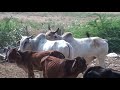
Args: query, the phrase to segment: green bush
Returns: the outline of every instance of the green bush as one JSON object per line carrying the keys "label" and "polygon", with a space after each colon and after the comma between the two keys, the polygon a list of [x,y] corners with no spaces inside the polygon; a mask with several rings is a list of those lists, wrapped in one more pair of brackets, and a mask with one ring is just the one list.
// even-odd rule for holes
{"label": "green bush", "polygon": [[[0,20],[0,48],[2,48],[9,45],[15,46],[17,45],[17,41],[21,39],[21,35],[26,35],[30,34],[31,36],[31,34],[36,32],[36,30],[39,31],[37,30],[41,30],[41,33],[43,29],[45,32],[48,28],[48,24],[56,25],[55,24],[55,22],[51,22],[51,21],[44,23],[39,23],[31,20],[30,22],[30,20],[26,21],[22,21],[16,18],[9,17],[11,18],[4,18]],[[26,28],[27,27],[25,26],[30,27],[32,28],[28,31],[30,31],[29,34]]]}
{"label": "green bush", "polygon": [[25,29],[22,23],[17,19],[10,17],[12,18],[4,18],[1,20],[0,21],[0,47],[4,47],[10,45],[15,45],[16,43],[21,37],[20,35],[24,35],[25,33]]}
{"label": "green bush", "polygon": [[82,38],[87,36],[85,34],[87,30],[89,32],[91,36],[96,36],[107,39],[109,44],[109,51],[116,52],[120,52],[120,18],[110,18],[109,16],[109,19],[106,15],[102,15],[102,16],[98,14],[94,14],[98,16],[99,17],[94,20],[90,21],[89,22],[85,24],[80,26],[79,23],[77,26],[77,24],[73,26],[72,26],[65,31],[69,31],[72,32],[74,37],[78,38]]}
{"label": "green bush", "polygon": [[[88,22],[84,24],[80,24],[79,22],[74,22],[69,26],[66,28],[65,29],[65,30],[70,32],[74,34],[72,35],[77,38],[81,38],[86,37],[86,31],[88,31],[89,32],[91,36],[96,36],[107,39],[108,41],[109,47],[109,51],[112,52],[120,52],[120,21],[120,17],[116,17],[105,15],[93,14],[97,16],[97,18]],[[37,30],[41,29],[41,26],[43,29],[47,29],[49,23],[53,25],[56,25],[56,22],[50,21],[46,23],[38,23],[34,21],[30,21],[22,22],[23,21],[16,19],[18,18],[14,18],[10,17],[12,18],[4,18],[1,20],[0,21],[0,47],[4,47],[5,46],[11,45],[15,46],[17,41],[21,39],[21,35],[26,35],[27,33],[25,32],[27,32],[25,28],[26,26],[30,26],[32,28]],[[34,32],[33,30],[32,32]]]}

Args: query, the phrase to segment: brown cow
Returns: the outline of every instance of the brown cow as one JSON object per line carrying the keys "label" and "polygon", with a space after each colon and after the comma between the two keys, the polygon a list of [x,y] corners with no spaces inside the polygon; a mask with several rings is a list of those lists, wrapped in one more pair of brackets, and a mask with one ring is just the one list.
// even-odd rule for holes
{"label": "brown cow", "polygon": [[79,73],[81,73],[86,70],[87,66],[86,64],[86,60],[84,58],[78,57],[73,60],[63,59],[58,58],[53,56],[48,56],[44,57],[41,61],[41,66],[43,70],[43,74],[44,78],[75,78],[77,77]]}
{"label": "brown cow", "polygon": [[10,49],[7,54],[7,58],[10,63],[16,63],[18,67],[22,68],[24,71],[28,73],[28,77],[30,78],[34,78],[34,74],[33,70],[36,70],[41,71],[42,70],[40,64],[41,59],[44,57],[49,55],[50,54],[51,55],[62,59],[66,57],[61,53],[57,51],[51,51],[53,50],[49,51],[35,52],[30,51],[22,52],[18,51],[15,47],[14,49]]}

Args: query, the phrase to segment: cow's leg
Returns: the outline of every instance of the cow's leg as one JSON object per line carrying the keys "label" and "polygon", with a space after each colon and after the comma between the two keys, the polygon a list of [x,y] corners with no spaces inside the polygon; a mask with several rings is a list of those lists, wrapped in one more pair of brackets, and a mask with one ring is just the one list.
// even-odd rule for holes
{"label": "cow's leg", "polygon": [[106,68],[105,63],[105,56],[100,56],[96,58],[99,60],[99,65],[104,68]]}
{"label": "cow's leg", "polygon": [[48,63],[47,60],[44,60],[44,63],[42,63],[43,71],[43,78],[48,78],[47,73],[47,67]]}
{"label": "cow's leg", "polygon": [[28,78],[35,78],[34,73],[35,72],[28,72]]}
{"label": "cow's leg", "polygon": [[43,71],[39,71],[40,78],[42,78],[42,74],[40,73]]}
{"label": "cow's leg", "polygon": [[47,78],[45,74],[45,71],[43,71],[43,78]]}
{"label": "cow's leg", "polygon": [[33,70],[33,66],[32,65],[28,65],[28,78],[35,78]]}
{"label": "cow's leg", "polygon": [[92,57],[84,57],[85,61],[86,59],[86,64],[88,65],[92,64],[90,63],[95,59]]}

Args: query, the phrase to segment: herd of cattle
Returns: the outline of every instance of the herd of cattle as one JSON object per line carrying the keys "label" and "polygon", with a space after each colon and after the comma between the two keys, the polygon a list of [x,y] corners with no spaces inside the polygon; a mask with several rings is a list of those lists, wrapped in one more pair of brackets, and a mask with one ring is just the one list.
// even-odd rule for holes
{"label": "herd of cattle", "polygon": [[[19,48],[9,48],[7,52],[6,53],[6,60],[11,63],[16,63],[18,67],[22,68],[28,75],[29,78],[34,78],[34,71],[43,71],[43,77],[46,78],[75,78],[81,73],[83,74],[83,78],[119,78],[120,76],[120,72],[114,70],[109,68],[106,68],[105,63],[105,59],[108,52],[109,47],[108,46],[107,40],[99,37],[90,37],[89,33],[86,33],[87,37],[85,38],[74,38],[72,34],[73,33],[68,32],[61,34],[58,32],[62,31],[58,28],[56,31],[52,31],[49,27],[49,31],[46,33],[41,33],[34,37],[34,38],[30,36],[22,36],[22,37],[19,43]],[[92,61],[96,58],[98,61],[99,59],[99,66],[90,67],[89,65],[91,61]]]}

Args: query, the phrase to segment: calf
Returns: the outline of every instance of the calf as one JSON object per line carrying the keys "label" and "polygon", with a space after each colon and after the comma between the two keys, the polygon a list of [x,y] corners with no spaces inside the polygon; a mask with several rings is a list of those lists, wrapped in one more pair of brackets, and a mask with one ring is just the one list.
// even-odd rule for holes
{"label": "calf", "polygon": [[41,66],[43,70],[43,74],[44,78],[75,78],[77,77],[79,73],[81,73],[87,68],[86,61],[84,58],[78,57],[73,60],[63,59],[62,59],[55,57],[51,56],[47,56],[47,57],[41,60]]}
{"label": "calf", "polygon": [[40,64],[41,59],[44,57],[49,55],[50,54],[52,56],[57,57],[62,59],[66,57],[61,53],[57,51],[51,51],[53,50],[49,51],[35,52],[28,51],[24,52],[18,51],[18,50],[14,48],[15,49],[11,49],[8,51],[7,58],[10,63],[16,63],[18,67],[22,68],[24,71],[28,73],[28,77],[30,78],[34,78],[34,74],[33,70],[36,70],[41,71],[42,70]]}
{"label": "calf", "polygon": [[120,72],[109,68],[106,69],[100,66],[94,66],[96,67],[91,67],[86,70],[83,76],[83,78],[120,78]]}

